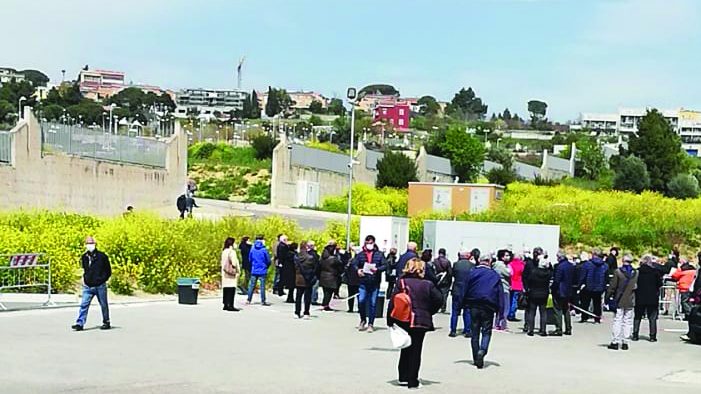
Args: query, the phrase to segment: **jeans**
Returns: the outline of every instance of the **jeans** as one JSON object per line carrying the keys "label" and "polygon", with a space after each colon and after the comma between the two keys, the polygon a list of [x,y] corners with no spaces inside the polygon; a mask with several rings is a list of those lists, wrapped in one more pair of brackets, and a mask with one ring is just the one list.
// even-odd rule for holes
{"label": "jeans", "polygon": [[310,287],[296,287],[295,306],[295,315],[300,316],[301,311],[301,307],[302,297],[304,297],[304,315],[309,317],[310,313],[311,298],[312,288]]}
{"label": "jeans", "polygon": [[441,292],[443,303],[440,311],[443,313],[446,311],[446,307],[448,295],[449,295],[450,289],[449,287],[442,287],[438,289]]}
{"label": "jeans", "polygon": [[[593,313],[596,317],[594,318],[597,323],[600,322],[602,313],[602,296],[603,292],[599,292],[589,291],[585,289],[581,291],[580,296],[581,304],[581,308],[588,311],[590,303],[593,303]],[[591,317],[587,314],[582,312],[582,321],[586,321]]]}
{"label": "jeans", "polygon": [[314,304],[317,304],[318,302],[318,297],[319,281],[317,280],[314,284],[312,288],[311,302]]}
{"label": "jeans", "polygon": [[260,291],[261,303],[266,303],[265,285],[266,279],[266,275],[252,275],[249,283],[248,294],[248,300],[249,304],[252,300],[253,292],[255,288],[256,282],[260,281]]}
{"label": "jeans", "polygon": [[419,386],[419,373],[421,361],[422,349],[426,331],[425,329],[417,328],[410,328],[407,323],[396,323],[408,333],[411,338],[411,346],[401,350],[398,368],[399,381],[408,383],[408,388],[414,388]]}
{"label": "jeans", "polygon": [[618,308],[615,313],[612,330],[612,343],[617,344],[624,344],[628,338],[630,338],[633,327],[633,322],[634,312],[633,308]]}
{"label": "jeans", "polygon": [[509,312],[507,318],[512,320],[516,318],[516,312],[518,308],[518,302],[519,298],[523,291],[513,290],[509,293],[511,294],[511,298]]}
{"label": "jeans", "polygon": [[533,333],[534,329],[536,310],[538,311],[540,319],[539,333],[546,333],[547,316],[546,311],[546,303],[541,303],[529,302],[528,309],[529,307],[528,320],[527,324],[528,326],[528,333]]}
{"label": "jeans", "polygon": [[376,305],[379,292],[379,287],[375,284],[363,284],[361,283],[359,287],[358,303],[360,318],[361,322],[366,322],[370,325],[374,324],[376,313]]}
{"label": "jeans", "polygon": [[553,303],[554,315],[555,319],[556,331],[562,332],[562,321],[564,315],[565,327],[565,331],[570,333],[572,329],[571,318],[569,311],[570,300],[566,296],[565,298],[553,297]]}
{"label": "jeans", "polygon": [[83,284],[82,295],[82,299],[76,324],[80,326],[84,326],[87,319],[89,307],[92,301],[93,297],[97,296],[101,309],[103,319],[103,323],[108,324],[110,323],[109,310],[107,294],[107,287],[105,283],[96,287],[89,287]]}
{"label": "jeans", "polygon": [[471,321],[471,329],[472,333],[471,342],[473,360],[477,360],[477,353],[481,350],[485,355],[487,354],[491,338],[495,312],[483,307],[473,307],[470,309]]}
{"label": "jeans", "polygon": [[458,318],[462,312],[463,320],[463,334],[467,334],[471,333],[471,323],[470,310],[461,306],[461,302],[458,302],[454,297],[451,304],[452,310],[451,312],[450,329],[451,332],[456,332],[457,328]]}
{"label": "jeans", "polygon": [[507,327],[507,317],[510,310],[510,292],[502,292],[502,304],[501,309],[497,312],[496,317],[496,322],[495,327],[500,330],[505,330]]}
{"label": "jeans", "polygon": [[348,310],[349,312],[353,312],[355,303],[355,299],[354,295],[358,294],[359,292],[359,286],[355,285],[347,285],[348,291],[348,297],[349,297],[347,301],[348,305]]}
{"label": "jeans", "polygon": [[650,337],[656,337],[657,331],[657,322],[659,311],[659,305],[636,305],[634,309],[634,326],[633,333],[638,336],[643,315],[646,315],[649,323],[649,333]]}

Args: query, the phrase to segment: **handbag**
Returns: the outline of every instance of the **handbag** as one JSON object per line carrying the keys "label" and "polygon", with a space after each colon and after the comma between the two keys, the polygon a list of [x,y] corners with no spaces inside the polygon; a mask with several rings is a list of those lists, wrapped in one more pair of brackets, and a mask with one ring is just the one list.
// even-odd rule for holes
{"label": "handbag", "polygon": [[389,327],[390,337],[392,344],[393,349],[404,349],[412,345],[411,336],[410,338],[409,334],[403,329],[396,324]]}

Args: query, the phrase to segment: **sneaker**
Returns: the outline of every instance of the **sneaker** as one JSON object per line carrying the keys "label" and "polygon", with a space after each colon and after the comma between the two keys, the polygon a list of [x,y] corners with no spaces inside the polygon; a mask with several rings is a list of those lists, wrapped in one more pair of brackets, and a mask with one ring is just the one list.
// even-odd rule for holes
{"label": "sneaker", "polygon": [[375,330],[373,325],[368,325],[367,328],[367,332],[369,333],[373,333]]}
{"label": "sneaker", "polygon": [[398,382],[397,382],[399,386],[404,386],[402,387],[408,386],[408,381],[404,381],[398,380]]}
{"label": "sneaker", "polygon": [[691,340],[691,339],[687,334],[683,334],[685,335],[680,336],[680,339],[686,342],[690,342]]}
{"label": "sneaker", "polygon": [[303,316],[303,320],[310,320],[311,316],[310,318],[310,315],[306,314]]}
{"label": "sneaker", "polygon": [[70,327],[75,331],[81,331],[83,330],[83,326],[78,324],[76,324]]}
{"label": "sneaker", "polygon": [[469,332],[465,333],[463,333],[463,336],[466,338],[471,338],[471,333]]}
{"label": "sneaker", "polygon": [[368,328],[367,324],[365,322],[361,322],[357,327],[358,331],[366,331]]}
{"label": "sneaker", "polygon": [[456,337],[457,335],[455,331],[451,331],[448,336],[452,338]]}
{"label": "sneaker", "polygon": [[623,343],[621,346],[621,350],[629,350],[629,345],[627,343]]}
{"label": "sneaker", "polygon": [[103,323],[103,325],[99,328],[102,330],[107,330],[111,329],[111,325],[108,321],[108,323]]}
{"label": "sneaker", "polygon": [[619,350],[619,345],[616,343],[612,343],[610,344],[609,344],[607,348],[610,350]]}
{"label": "sneaker", "polygon": [[477,353],[477,356],[475,360],[474,361],[475,366],[479,369],[482,369],[484,366],[484,358],[485,354],[483,350],[479,350]]}

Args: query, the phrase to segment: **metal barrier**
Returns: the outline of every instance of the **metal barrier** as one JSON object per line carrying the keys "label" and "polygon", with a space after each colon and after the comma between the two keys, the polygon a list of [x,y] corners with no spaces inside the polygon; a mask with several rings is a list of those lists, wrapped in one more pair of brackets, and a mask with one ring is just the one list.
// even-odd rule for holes
{"label": "metal barrier", "polygon": [[101,128],[89,128],[78,125],[72,125],[50,122],[41,122],[42,140],[42,149],[47,150],[55,150],[74,155],[102,160],[165,168],[166,160],[167,144],[163,141],[142,137],[132,137],[112,134]]}
{"label": "metal barrier", "polygon": [[0,131],[0,163],[11,163],[12,157],[12,149],[13,133],[6,131]]}
{"label": "metal barrier", "polygon": [[660,311],[664,311],[669,313],[673,319],[682,319],[683,315],[681,312],[681,302],[679,293],[677,290],[676,284],[666,284],[662,286],[660,293]]}
{"label": "metal barrier", "polygon": [[[31,288],[46,288],[47,300],[44,305],[53,305],[51,298],[52,289],[51,282],[51,264],[50,259],[46,258],[45,254],[4,254],[0,256],[0,261],[6,260],[8,264],[0,266],[0,297],[7,290],[21,290]],[[7,310],[7,309],[0,299],[0,310]]]}

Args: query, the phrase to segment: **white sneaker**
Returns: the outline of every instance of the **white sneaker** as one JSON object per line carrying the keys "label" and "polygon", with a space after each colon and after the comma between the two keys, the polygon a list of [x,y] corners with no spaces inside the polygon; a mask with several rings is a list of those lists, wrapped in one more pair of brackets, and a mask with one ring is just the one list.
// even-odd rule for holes
{"label": "white sneaker", "polygon": [[310,320],[311,316],[310,318],[310,315],[304,315],[303,318],[303,320]]}
{"label": "white sneaker", "polygon": [[364,323],[360,323],[357,328],[359,332],[360,331],[366,331],[368,328],[367,324],[363,322]]}

